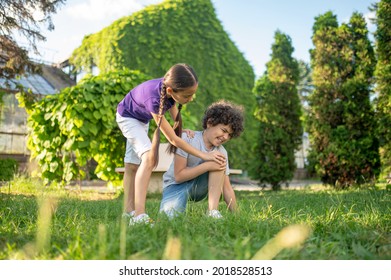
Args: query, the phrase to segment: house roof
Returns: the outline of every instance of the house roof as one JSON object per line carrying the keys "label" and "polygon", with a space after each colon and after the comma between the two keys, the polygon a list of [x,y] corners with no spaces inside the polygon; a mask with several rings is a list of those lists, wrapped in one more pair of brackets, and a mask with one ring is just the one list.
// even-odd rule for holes
{"label": "house roof", "polygon": [[62,89],[66,87],[74,86],[76,82],[72,80],[69,76],[60,69],[56,67],[42,64],[41,67],[42,70],[41,73],[33,74],[28,73],[18,78],[7,80],[3,78],[0,78],[0,88],[8,89],[10,91],[18,91],[16,84],[19,84],[26,88],[31,89],[32,92],[36,94],[47,95],[58,93]]}

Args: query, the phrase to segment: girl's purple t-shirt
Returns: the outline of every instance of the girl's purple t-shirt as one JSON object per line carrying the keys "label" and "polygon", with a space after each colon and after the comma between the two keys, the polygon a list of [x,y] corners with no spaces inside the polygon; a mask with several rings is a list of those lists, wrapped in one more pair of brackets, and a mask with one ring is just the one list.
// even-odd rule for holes
{"label": "girl's purple t-shirt", "polygon": [[[117,106],[117,112],[123,117],[134,118],[144,123],[147,123],[153,118],[151,112],[157,114],[159,113],[160,97],[160,92],[163,80],[163,78],[160,78],[147,81],[137,86],[131,90]],[[164,105],[163,114],[175,104],[175,101],[171,98],[167,98]]]}

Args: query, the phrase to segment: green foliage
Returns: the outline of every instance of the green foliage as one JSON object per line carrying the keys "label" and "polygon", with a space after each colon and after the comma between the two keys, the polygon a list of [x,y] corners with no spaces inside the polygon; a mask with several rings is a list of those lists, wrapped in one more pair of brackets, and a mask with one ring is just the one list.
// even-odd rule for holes
{"label": "green foliage", "polygon": [[[57,11],[57,9],[67,0],[46,1],[48,0],[24,0],[12,1],[6,0],[0,2],[1,9],[0,12],[1,17],[0,34],[0,55],[1,59],[0,76],[6,80],[10,80],[25,73],[32,73],[40,71],[40,67],[35,63],[31,61],[28,54],[29,50],[32,50],[38,54],[37,42],[47,40],[41,29],[46,22],[48,30],[53,30],[54,26],[52,21],[52,17]],[[27,41],[29,45],[21,46],[17,44],[23,41],[23,45]]]}
{"label": "green foliage", "polygon": [[[98,164],[95,172],[100,179],[107,180],[119,179],[114,168],[122,165],[125,146],[124,139],[115,121],[116,105],[123,99],[124,93],[149,78],[140,72],[125,69],[120,71],[113,71],[97,76],[87,76],[76,86],[65,89],[58,94],[47,96],[26,109],[29,115],[28,120],[29,133],[28,144],[32,157],[36,158],[41,168],[42,176],[46,181],[53,180],[57,181],[62,180],[67,181],[84,178],[88,161],[94,159]],[[19,95],[20,103],[24,104],[24,95]]]}
{"label": "green foliage", "polygon": [[257,155],[259,158],[256,165],[256,172],[255,177],[263,184],[270,183],[274,189],[279,189],[281,183],[291,180],[296,169],[294,152],[296,151],[301,143],[303,130],[300,119],[301,115],[301,106],[297,88],[299,80],[299,69],[298,62],[292,57],[293,49],[289,36],[277,31],[275,35],[275,42],[272,47],[272,58],[267,64],[267,72],[257,81],[254,91],[258,98],[258,108],[256,115],[260,123],[260,128],[258,138]]}
{"label": "green foliage", "polygon": [[382,0],[376,4],[376,19],[377,29],[375,33],[376,45],[377,63],[375,75],[376,77],[376,88],[378,95],[376,102],[376,108],[378,123],[378,132],[381,149],[382,169],[383,176],[391,173],[391,65],[390,61],[391,53],[391,48],[390,44],[391,40],[391,0]]}
{"label": "green foliage", "polygon": [[315,18],[315,22],[313,26],[313,34],[314,34],[320,30],[321,30],[325,28],[338,28],[338,23],[336,15],[335,15],[330,11],[329,11],[324,14],[316,17]]}
{"label": "green foliage", "polygon": [[245,130],[241,137],[226,144],[230,157],[230,165],[234,167],[244,169],[252,164],[254,159],[252,150],[255,137],[256,122],[253,116],[256,101],[252,91],[255,79],[253,70],[224,30],[215,13],[214,8],[210,0],[168,0],[159,4],[149,6],[144,9],[129,16],[121,18],[99,32],[85,37],[81,46],[74,51],[70,61],[79,68],[89,69],[92,65],[96,65],[102,73],[115,69],[126,67],[130,69],[137,69],[153,78],[162,77],[173,64],[183,62],[192,65],[197,73],[200,82],[195,100],[188,105],[184,114],[184,128],[202,129],[201,120],[205,108],[213,102],[223,98],[245,107]]}
{"label": "green foliage", "polygon": [[317,167],[323,182],[344,187],[354,184],[362,184],[377,177],[379,170],[378,142],[374,132],[375,124],[373,107],[370,102],[370,97],[374,67],[376,62],[373,49],[367,36],[368,33],[363,15],[357,13],[353,14],[349,23],[336,27],[336,17],[329,12],[317,18],[315,32],[312,38],[315,49],[311,50],[311,61],[313,72],[313,81],[315,88],[314,92],[309,96],[310,108],[308,119],[308,124],[313,151],[316,155]]}
{"label": "green foliage", "polygon": [[18,162],[14,159],[8,158],[10,159],[0,159],[0,181],[9,181],[13,178],[16,173],[18,169]]}
{"label": "green foliage", "polygon": [[1,111],[3,104],[4,106],[3,96],[8,93],[2,90],[0,90],[0,111]]}

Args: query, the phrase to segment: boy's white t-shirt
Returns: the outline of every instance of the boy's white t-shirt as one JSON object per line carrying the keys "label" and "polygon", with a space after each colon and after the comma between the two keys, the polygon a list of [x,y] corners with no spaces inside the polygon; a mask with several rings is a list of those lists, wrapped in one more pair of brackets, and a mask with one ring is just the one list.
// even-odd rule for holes
{"label": "boy's white t-shirt", "polygon": [[[186,133],[182,133],[182,139],[188,143],[195,148],[203,152],[209,152],[217,150],[223,154],[226,158],[227,162],[226,171],[226,175],[229,175],[229,171],[228,156],[226,149],[222,145],[214,147],[210,150],[206,150],[205,144],[203,140],[203,131],[195,131],[195,134],[193,138],[188,137]],[[185,158],[187,158],[187,167],[194,167],[199,165],[205,161],[200,158],[196,157],[178,148],[176,154]],[[174,177],[174,160],[173,160],[168,170],[164,173],[163,178],[163,188],[164,188],[172,184],[176,184]]]}

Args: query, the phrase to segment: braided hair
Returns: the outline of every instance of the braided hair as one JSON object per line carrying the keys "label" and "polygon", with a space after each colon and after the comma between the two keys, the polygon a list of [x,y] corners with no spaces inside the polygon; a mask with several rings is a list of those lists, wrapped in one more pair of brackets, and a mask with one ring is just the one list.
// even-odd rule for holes
{"label": "braided hair", "polygon": [[[167,87],[171,87],[174,92],[180,92],[188,88],[193,86],[198,83],[198,79],[196,74],[193,68],[189,65],[182,63],[176,64],[170,68],[163,78],[163,82],[160,93],[159,118],[156,129],[153,136],[151,150],[153,154],[154,158],[155,168],[158,163],[158,159],[160,139],[160,126],[161,122],[164,112],[165,103],[167,99]],[[178,104],[178,113],[175,118],[175,121],[173,127],[175,134],[180,138],[182,134],[182,119],[181,114],[182,104]],[[178,148],[170,143],[170,144],[167,150],[170,153],[175,153]]]}

